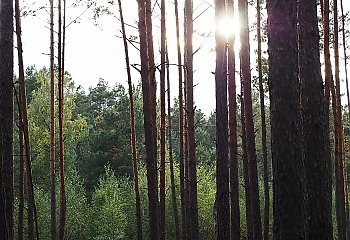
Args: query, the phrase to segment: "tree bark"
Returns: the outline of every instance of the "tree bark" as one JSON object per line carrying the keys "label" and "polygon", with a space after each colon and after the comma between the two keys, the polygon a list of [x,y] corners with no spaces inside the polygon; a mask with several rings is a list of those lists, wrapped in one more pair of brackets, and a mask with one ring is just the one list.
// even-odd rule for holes
{"label": "tree bark", "polygon": [[3,208],[0,208],[0,215],[5,217],[3,218],[0,224],[0,232],[4,232],[5,239],[13,239],[13,129],[14,113],[13,82],[13,67],[14,65],[13,60],[14,56],[13,49],[13,34],[14,30],[13,21],[13,1],[3,0],[0,3],[0,14],[1,18],[0,29],[0,74],[1,78],[0,83],[0,120],[1,132],[2,132],[0,141],[2,142],[1,150],[2,160],[0,164],[1,177],[2,186]]}
{"label": "tree bark", "polygon": [[300,111],[300,96],[298,76],[298,56],[297,33],[297,1],[268,0],[267,4],[268,20],[269,75],[270,102],[271,116],[272,156],[273,168],[274,194],[274,238],[277,240],[300,239],[305,239],[304,193],[302,147],[302,127]]}
{"label": "tree bark", "polygon": [[155,145],[153,133],[152,122],[152,116],[150,88],[147,49],[146,32],[145,1],[141,0],[138,0],[138,18],[139,16],[138,26],[140,41],[141,74],[142,85],[143,101],[144,123],[145,138],[146,156],[147,177],[148,191],[149,213],[149,226],[150,238],[152,239],[159,240],[158,210],[157,171],[155,155],[154,151],[155,149],[154,145]]}
{"label": "tree bark", "polygon": [[[239,191],[238,168],[238,160],[237,155],[238,151],[237,142],[237,117],[236,113],[237,109],[236,94],[236,77],[235,73],[236,69],[235,60],[235,38],[234,34],[231,34],[228,39],[228,48],[227,52],[228,56],[228,90],[229,112],[229,154],[230,158],[229,160],[230,190],[231,212],[231,240],[239,240],[241,235],[240,230],[240,220],[239,197]],[[227,0],[227,16],[230,20],[234,18],[234,0]]]}
{"label": "tree bark", "polygon": [[[323,13],[322,11],[323,18],[324,44],[324,60],[325,70],[324,74],[325,82],[325,87],[324,91],[325,99],[325,119],[326,129],[327,129],[325,138],[326,144],[327,159],[326,172],[325,176],[328,182],[327,183],[328,188],[326,192],[327,196],[327,201],[328,205],[327,206],[328,212],[327,217],[329,218],[327,221],[332,223],[332,175],[331,171],[332,165],[331,157],[330,134],[329,130],[330,124],[330,110],[329,112],[330,104],[330,97],[332,77],[332,68],[330,59],[329,40],[329,0],[324,0],[322,5]],[[328,230],[328,239],[333,239],[333,226],[331,223]]]}
{"label": "tree bark", "polygon": [[243,90],[245,114],[245,119],[247,148],[248,170],[250,186],[251,205],[253,224],[253,238],[257,240],[263,239],[262,238],[261,220],[260,211],[259,197],[258,180],[257,171],[256,156],[255,141],[254,130],[253,113],[252,106],[251,83],[250,60],[249,26],[248,21],[248,5],[247,0],[239,0],[238,5],[240,16],[241,30],[240,35],[241,49],[240,53],[241,65],[241,70],[243,85]]}
{"label": "tree bark", "polygon": [[298,5],[299,35],[299,59],[300,73],[301,95],[301,106],[304,142],[304,149],[306,180],[306,189],[307,199],[306,203],[307,235],[309,239],[321,239],[329,235],[328,231],[332,222],[329,222],[329,212],[327,208],[329,205],[327,196],[328,186],[328,179],[326,178],[327,162],[326,135],[328,130],[325,121],[325,110],[323,86],[321,72],[319,45],[319,37],[317,17],[317,2],[315,1],[300,1]]}
{"label": "tree bark", "polygon": [[[216,239],[230,239],[230,222],[229,199],[228,152],[228,123],[227,100],[227,60],[226,41],[226,37],[217,30],[215,35],[216,41],[216,63],[215,78],[216,100],[216,179],[216,184],[217,190],[216,194],[217,208],[217,219],[216,227],[217,225]],[[225,0],[215,0],[215,14],[216,24],[218,25],[221,19],[225,18],[226,12]]]}
{"label": "tree bark", "polygon": [[142,227],[141,208],[139,188],[138,169],[137,155],[136,142],[135,116],[134,109],[134,103],[133,88],[131,76],[129,57],[129,53],[126,34],[121,0],[118,0],[118,4],[119,8],[123,40],[125,55],[126,66],[128,79],[128,91],[129,95],[130,113],[131,145],[132,152],[133,168],[134,189],[135,195],[136,215],[137,237],[138,240],[142,240]]}
{"label": "tree bark", "polygon": [[189,204],[189,213],[188,215],[191,226],[191,239],[194,240],[199,239],[198,207],[197,202],[197,187],[196,164],[196,155],[195,136],[194,113],[193,86],[193,47],[192,43],[193,29],[193,4],[192,0],[185,0],[186,16],[186,54],[187,58],[186,62],[187,86],[187,118],[188,124],[187,128],[188,144],[188,168]]}
{"label": "tree bark", "polygon": [[262,65],[261,34],[261,11],[260,0],[257,0],[257,34],[258,48],[257,52],[258,58],[258,71],[259,87],[260,103],[261,125],[262,148],[263,152],[263,167],[264,189],[264,225],[263,236],[264,240],[268,240],[269,236],[269,215],[270,211],[269,206],[270,206],[269,185],[269,173],[267,157],[267,144],[266,129],[265,106],[265,99],[263,83],[262,69]]}

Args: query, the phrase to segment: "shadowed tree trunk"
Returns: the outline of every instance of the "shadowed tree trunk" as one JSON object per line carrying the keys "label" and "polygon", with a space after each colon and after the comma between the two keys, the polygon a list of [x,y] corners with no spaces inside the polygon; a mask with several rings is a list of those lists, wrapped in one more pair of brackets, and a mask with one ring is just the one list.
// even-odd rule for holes
{"label": "shadowed tree trunk", "polygon": [[145,1],[138,0],[138,26],[140,41],[141,74],[142,86],[143,102],[144,124],[145,137],[146,157],[147,179],[148,191],[149,213],[149,228],[150,238],[155,240],[159,240],[158,210],[157,171],[155,155],[154,151],[155,149],[154,145],[155,145],[153,133],[152,122],[151,96],[150,93],[149,72],[148,63],[146,33]]}
{"label": "shadowed tree trunk", "polygon": [[[326,192],[327,198],[327,206],[328,212],[327,217],[330,218],[326,221],[332,222],[332,170],[331,157],[330,134],[329,128],[330,124],[330,110],[329,112],[330,104],[330,97],[332,77],[332,68],[330,60],[329,39],[329,0],[324,0],[322,5],[323,9],[323,23],[324,41],[323,46],[324,44],[324,61],[325,69],[324,73],[325,83],[325,122],[327,131],[325,136],[326,146],[327,161],[326,170],[326,174],[325,176],[328,182],[327,184],[328,188]],[[333,239],[333,227],[331,223],[328,230],[328,239]]]}
{"label": "shadowed tree trunk", "polygon": [[55,240],[57,236],[56,223],[56,185],[55,181],[56,177],[55,168],[55,138],[54,134],[55,128],[55,109],[54,111],[55,105],[55,81],[54,50],[54,9],[53,0],[51,0],[50,3],[50,187],[51,199],[50,197],[51,205],[51,223],[50,234],[51,240]]}
{"label": "shadowed tree trunk", "polygon": [[[215,79],[216,101],[216,180],[216,185],[217,189],[216,194],[217,207],[216,230],[216,239],[230,239],[230,223],[229,200],[228,151],[228,123],[227,100],[227,60],[226,41],[226,37],[217,30],[215,35],[216,41],[216,62]],[[219,22],[226,16],[226,11],[225,0],[215,0],[215,14],[216,24],[219,25]]]}
{"label": "shadowed tree trunk", "polygon": [[[167,69],[166,67],[167,73],[167,91],[168,119],[168,137],[169,151],[169,155],[170,177],[171,181],[172,203],[174,217],[175,231],[175,239],[178,240],[180,239],[179,215],[178,213],[176,195],[176,188],[174,172],[173,155],[172,134],[172,125],[171,112],[171,108],[170,81],[170,73],[169,64],[167,64]],[[169,63],[168,54],[168,48],[166,45],[166,62]]]}
{"label": "shadowed tree trunk", "polygon": [[297,1],[267,0],[268,24],[269,71],[270,104],[271,114],[271,126],[274,196],[274,239],[278,240],[299,239],[305,239],[304,195],[302,149],[302,126],[300,112],[300,98],[298,74],[297,17]]}
{"label": "shadowed tree trunk", "polygon": [[178,2],[179,1],[175,0],[175,7],[174,5],[175,15],[176,32],[177,42],[177,50],[178,72],[178,88],[179,94],[178,92],[179,104],[179,154],[180,176],[180,188],[181,200],[182,234],[182,238],[185,239],[186,237],[186,211],[185,190],[184,163],[185,159],[184,158],[184,130],[183,126],[184,122],[183,109],[184,108],[183,103],[183,79],[182,68],[183,70],[182,62],[181,49],[180,38],[178,8]]}
{"label": "shadowed tree trunk", "polygon": [[0,0],[0,14],[1,18],[0,29],[0,77],[1,75],[0,84],[0,111],[1,151],[0,153],[2,156],[0,164],[1,186],[3,207],[0,210],[0,216],[4,216],[4,218],[1,217],[0,228],[1,235],[6,239],[13,239],[13,131],[14,113],[13,82],[13,68],[14,64],[13,45],[13,34],[14,30],[13,21],[13,1],[5,0]]}
{"label": "shadowed tree trunk", "polygon": [[126,66],[128,79],[128,88],[130,108],[130,118],[131,140],[132,157],[133,163],[133,169],[134,189],[135,195],[136,215],[137,237],[138,240],[142,240],[142,223],[141,212],[140,195],[139,190],[138,167],[137,159],[136,138],[135,120],[134,107],[134,102],[133,89],[131,75],[129,59],[129,53],[126,34],[121,0],[118,0],[118,4],[119,8],[121,25],[122,30],[123,40],[125,55]]}
{"label": "shadowed tree trunk", "polygon": [[194,112],[193,87],[193,47],[192,43],[193,29],[193,4],[192,0],[185,0],[186,16],[186,55],[187,59],[186,62],[187,87],[187,119],[188,123],[187,127],[188,145],[188,175],[189,197],[189,211],[188,215],[191,226],[191,239],[194,240],[199,239],[198,207],[197,202],[197,187],[196,164],[196,156],[195,135]]}
{"label": "shadowed tree trunk", "polygon": [[263,83],[262,68],[262,58],[261,53],[262,55],[261,44],[261,11],[260,0],[257,0],[257,36],[258,48],[257,53],[258,57],[257,62],[258,60],[258,72],[259,84],[260,104],[261,126],[262,147],[263,153],[263,167],[264,189],[264,227],[263,236],[264,240],[268,240],[269,236],[269,214],[270,210],[269,208],[270,204],[269,189],[269,174],[267,158],[267,143],[266,130],[265,107],[265,99]]}
{"label": "shadowed tree trunk", "polygon": [[250,60],[249,26],[248,21],[248,5],[247,0],[239,0],[238,5],[240,16],[241,30],[240,35],[241,49],[240,53],[241,65],[241,70],[243,85],[244,106],[245,110],[244,118],[245,120],[247,148],[248,169],[250,188],[251,205],[253,224],[253,238],[256,240],[262,239],[261,219],[260,212],[258,181],[257,171],[256,156],[255,141],[254,130],[253,113],[252,106],[251,83]]}
{"label": "shadowed tree trunk", "polygon": [[329,225],[333,223],[329,221],[327,206],[330,204],[327,202],[328,180],[326,177],[327,164],[326,133],[328,130],[325,121],[325,110],[323,86],[321,72],[319,45],[319,37],[317,17],[317,1],[299,1],[298,6],[299,34],[299,56],[302,114],[304,145],[306,180],[306,189],[307,199],[306,203],[307,227],[307,236],[311,239],[321,239],[328,235]]}
{"label": "shadowed tree trunk", "polygon": [[165,55],[166,51],[166,36],[165,13],[165,0],[161,0],[161,53],[160,51],[161,57],[160,82],[160,108],[161,112],[160,117],[160,161],[160,239],[165,239],[165,224],[166,218],[165,214],[166,188],[166,167],[165,163],[166,153],[166,129],[165,96],[165,83],[166,59]]}
{"label": "shadowed tree trunk", "polygon": [[[235,62],[235,47],[234,49],[235,38],[234,34],[231,34],[228,39],[228,48],[227,52],[228,56],[228,90],[229,112],[229,151],[230,157],[229,161],[230,187],[231,213],[231,239],[236,240],[240,239],[240,220],[239,197],[239,192],[238,169],[238,160],[237,155],[238,151],[237,142],[237,117],[236,113],[237,109],[236,94],[236,82],[235,73],[236,69]],[[234,16],[234,0],[227,0],[227,17],[233,20]]]}

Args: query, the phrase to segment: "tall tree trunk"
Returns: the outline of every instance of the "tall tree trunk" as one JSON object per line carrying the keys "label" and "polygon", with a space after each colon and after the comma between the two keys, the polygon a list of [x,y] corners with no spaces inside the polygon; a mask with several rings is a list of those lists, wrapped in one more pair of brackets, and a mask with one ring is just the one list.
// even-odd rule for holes
{"label": "tall tree trunk", "polygon": [[[347,57],[346,47],[345,26],[345,18],[343,4],[343,0],[340,0],[341,9],[342,29],[342,41],[343,45],[344,63],[345,73],[346,87],[347,97],[348,113],[350,113],[350,104],[349,83],[348,78]],[[346,161],[345,144],[343,147],[344,151],[343,158],[344,156],[344,161],[343,166],[344,170],[345,182],[345,194],[346,202],[345,200],[346,208],[346,226],[348,238],[350,235],[350,227],[349,212],[348,191],[348,183],[347,174]],[[342,131],[343,135],[344,137],[344,133]],[[350,117],[349,120],[350,122]],[[344,144],[344,139],[343,142]]]}
{"label": "tall tree trunk", "polygon": [[130,118],[131,140],[132,157],[133,163],[133,169],[134,189],[135,195],[136,215],[137,237],[138,240],[142,240],[142,223],[141,212],[140,195],[139,190],[138,167],[137,157],[136,140],[135,118],[134,109],[134,103],[133,88],[131,76],[129,57],[129,53],[126,34],[121,0],[118,0],[118,4],[119,8],[121,25],[122,30],[123,40],[125,55],[126,66],[128,79],[128,88],[130,108]]}
{"label": "tall tree trunk", "polygon": [[[230,222],[229,199],[229,189],[228,154],[228,128],[227,130],[228,123],[227,100],[227,60],[226,41],[226,37],[217,30],[216,31],[216,63],[215,78],[216,100],[216,157],[217,155],[216,164],[216,184],[217,190],[216,194],[217,208],[217,219],[216,227],[217,225],[216,239],[230,239]],[[218,25],[221,19],[225,18],[226,12],[225,0],[215,0],[215,14],[216,24]]]}
{"label": "tall tree trunk", "polygon": [[263,236],[264,240],[268,240],[269,236],[269,215],[270,211],[269,206],[270,206],[269,185],[269,173],[267,157],[267,144],[266,129],[265,106],[264,91],[263,82],[262,69],[262,65],[261,34],[261,11],[260,0],[257,0],[257,34],[258,48],[257,52],[258,58],[258,72],[259,84],[260,104],[261,126],[262,147],[263,153],[263,167],[264,189],[264,227]]}
{"label": "tall tree trunk", "polygon": [[142,90],[143,96],[144,127],[145,135],[146,158],[147,176],[148,191],[149,213],[149,226],[150,238],[155,240],[159,239],[158,210],[157,172],[156,162],[154,150],[155,150],[154,145],[155,145],[153,133],[152,122],[152,115],[150,90],[149,75],[148,63],[146,34],[145,1],[138,0],[138,15],[139,19],[138,23],[138,27],[140,39],[140,47],[141,69]]}
{"label": "tall tree trunk", "polygon": [[299,37],[299,61],[300,73],[301,95],[301,107],[303,128],[304,146],[304,160],[306,176],[306,189],[307,199],[306,203],[307,235],[309,239],[321,239],[328,235],[329,225],[333,223],[329,219],[327,207],[330,203],[327,203],[328,179],[326,178],[327,162],[326,135],[328,130],[325,121],[325,110],[323,86],[321,72],[319,45],[319,37],[317,17],[317,1],[303,1],[298,3]]}
{"label": "tall tree trunk", "polygon": [[248,21],[248,5],[247,0],[239,0],[238,5],[239,10],[240,14],[240,22],[242,27],[240,35],[241,49],[240,53],[241,63],[241,71],[243,84],[243,88],[245,115],[245,122],[247,137],[246,136],[247,146],[248,172],[249,173],[250,187],[251,204],[253,224],[253,238],[257,240],[263,239],[262,238],[261,220],[260,211],[259,197],[258,180],[257,171],[256,156],[255,141],[254,130],[253,113],[252,106],[251,83],[250,60],[249,26]]}
{"label": "tall tree trunk", "polygon": [[55,165],[55,107],[55,81],[54,50],[54,5],[53,0],[50,0],[50,191],[51,195],[50,199],[51,203],[51,219],[50,236],[51,240],[56,240],[57,233],[56,226],[56,185],[55,178],[56,180]]}
{"label": "tall tree trunk", "polygon": [[165,74],[167,61],[166,63],[166,40],[165,5],[165,0],[161,0],[161,53],[160,51],[161,57],[160,82],[160,108],[161,112],[160,117],[160,161],[160,239],[165,240],[165,224],[166,218],[165,214],[166,188],[166,163],[165,165],[166,159],[166,129],[165,96],[165,79],[166,75]]}
{"label": "tall tree trunk", "polygon": [[[64,173],[64,47],[64,43],[62,35],[62,29],[64,33],[65,25],[62,26],[62,11],[61,0],[59,0],[58,3],[58,90],[59,94],[58,98],[59,108],[59,152],[60,174],[60,216],[59,239],[64,240],[65,231],[66,219],[66,203]],[[63,20],[65,17],[65,0],[64,5],[63,10],[64,8]]]}
{"label": "tall tree trunk", "polygon": [[[327,161],[326,170],[326,174],[325,176],[328,182],[327,183],[328,188],[326,192],[327,196],[327,208],[328,212],[327,216],[328,218],[327,222],[332,222],[332,175],[331,170],[332,166],[331,161],[331,150],[329,126],[330,126],[330,110],[329,112],[330,104],[330,97],[332,77],[332,68],[330,59],[329,40],[329,0],[324,0],[322,5],[323,11],[322,13],[323,17],[324,44],[324,56],[325,72],[324,76],[325,80],[325,122],[327,131],[325,136],[326,146]],[[330,223],[328,231],[328,239],[333,239],[333,225]]]}
{"label": "tall tree trunk", "polygon": [[[172,199],[172,204],[174,217],[175,233],[175,239],[178,240],[180,239],[179,216],[177,207],[176,192],[176,188],[174,172],[173,155],[172,134],[172,128],[171,111],[171,107],[170,102],[171,104],[170,85],[170,73],[169,64],[167,64],[167,97],[168,113],[167,111],[168,117],[168,133],[169,155],[169,164],[171,185]],[[166,45],[166,62],[169,63],[168,52],[168,48]]]}
{"label": "tall tree trunk", "polygon": [[189,220],[188,220],[191,224],[191,239],[194,240],[199,239],[198,207],[197,202],[197,187],[196,164],[196,156],[195,135],[194,112],[193,87],[193,47],[192,43],[193,29],[193,4],[192,0],[185,0],[186,14],[186,53],[187,61],[186,59],[187,89],[187,118],[188,124],[187,128],[188,144],[188,169],[189,203],[189,215],[188,213]]}
{"label": "tall tree trunk", "polygon": [[2,143],[1,153],[2,157],[0,165],[2,188],[2,194],[4,206],[3,211],[0,211],[0,215],[4,216],[3,220],[0,224],[0,232],[5,232],[5,239],[13,239],[13,129],[14,113],[13,82],[13,61],[14,57],[13,52],[13,33],[14,29],[13,22],[13,1],[3,0],[0,3],[0,15],[1,19],[0,28],[0,74],[1,78],[0,83],[0,123],[2,135],[0,140]]}
{"label": "tall tree trunk", "polygon": [[[238,151],[237,142],[237,117],[236,113],[237,109],[236,94],[236,82],[235,73],[236,69],[235,60],[235,38],[234,34],[231,34],[228,39],[228,48],[227,52],[228,56],[228,90],[229,112],[229,151],[230,157],[229,161],[230,187],[231,213],[231,240],[240,240],[240,220],[239,197],[239,191],[238,168],[238,160],[237,155]],[[227,0],[227,16],[230,20],[234,18],[234,0]]]}
{"label": "tall tree trunk", "polygon": [[334,51],[335,73],[335,87],[336,117],[335,126],[336,132],[335,136],[336,140],[335,148],[336,148],[335,152],[336,158],[335,162],[336,178],[336,194],[338,198],[337,204],[336,209],[337,207],[338,229],[338,239],[346,239],[346,230],[345,207],[344,182],[343,166],[342,161],[343,148],[342,145],[342,120],[341,97],[340,93],[339,60],[339,53],[338,18],[338,1],[334,0],[334,10],[334,18],[333,16],[334,24]]}
{"label": "tall tree trunk", "polygon": [[297,239],[305,239],[305,234],[304,197],[303,170],[301,133],[302,129],[300,111],[300,97],[298,75],[298,55],[297,32],[297,1],[270,0],[267,2],[268,20],[269,73],[270,102],[271,114],[272,158],[273,163],[274,203],[274,237],[276,240]]}
{"label": "tall tree trunk", "polygon": [[183,79],[182,68],[183,70],[182,62],[181,49],[180,38],[179,23],[178,4],[178,0],[175,0],[175,4],[174,8],[175,12],[175,17],[177,44],[177,49],[178,71],[178,88],[179,94],[178,92],[179,106],[179,154],[180,176],[180,183],[181,205],[182,229],[182,238],[185,239],[186,237],[186,213],[185,188],[184,165],[184,130],[183,126],[184,122],[183,90]]}

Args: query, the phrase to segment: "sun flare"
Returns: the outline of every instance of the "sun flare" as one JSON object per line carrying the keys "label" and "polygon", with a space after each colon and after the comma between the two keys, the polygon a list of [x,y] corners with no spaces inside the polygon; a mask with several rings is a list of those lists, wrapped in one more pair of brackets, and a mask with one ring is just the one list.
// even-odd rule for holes
{"label": "sun flare", "polygon": [[238,19],[225,17],[226,18],[221,19],[221,20],[217,26],[217,29],[219,33],[223,35],[227,38],[231,37],[233,35],[238,36],[240,27],[239,21]]}

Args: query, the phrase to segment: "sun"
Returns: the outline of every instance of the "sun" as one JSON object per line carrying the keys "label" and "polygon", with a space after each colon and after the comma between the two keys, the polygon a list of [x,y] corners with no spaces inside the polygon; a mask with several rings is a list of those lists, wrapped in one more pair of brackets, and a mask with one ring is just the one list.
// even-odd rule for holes
{"label": "sun", "polygon": [[238,19],[234,18],[225,17],[220,20],[217,26],[217,29],[219,33],[227,38],[233,37],[231,36],[233,35],[238,36],[240,28],[240,24]]}

